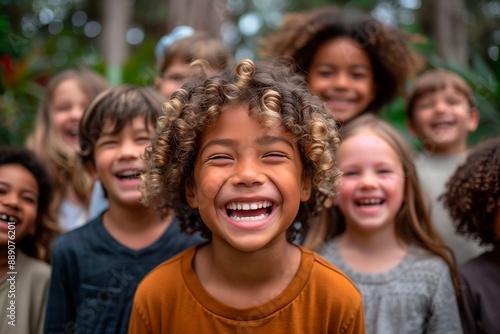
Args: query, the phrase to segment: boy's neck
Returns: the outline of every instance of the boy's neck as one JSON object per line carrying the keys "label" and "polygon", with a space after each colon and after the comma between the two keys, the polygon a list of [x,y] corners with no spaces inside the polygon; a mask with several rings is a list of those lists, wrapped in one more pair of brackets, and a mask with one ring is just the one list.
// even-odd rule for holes
{"label": "boy's neck", "polygon": [[170,225],[173,219],[173,214],[169,212],[166,216],[162,218],[157,210],[153,208],[140,205],[132,207],[124,207],[110,204],[109,208],[103,215],[103,224],[106,230],[119,242],[129,248],[134,249],[142,249],[152,244],[159,239]]}
{"label": "boy's neck", "polygon": [[467,152],[467,146],[465,145],[461,145],[458,147],[438,148],[434,147],[432,148],[428,148],[424,147],[424,152],[427,156],[440,157],[445,158],[461,156],[466,154]]}
{"label": "boy's neck", "polygon": [[222,242],[213,239],[210,244],[198,250],[194,263],[196,273],[200,281],[207,291],[215,298],[226,304],[236,307],[244,308],[254,306],[270,300],[280,293],[288,286],[295,276],[299,268],[301,259],[301,252],[298,247],[287,242],[274,244],[261,251],[251,253],[241,252]]}

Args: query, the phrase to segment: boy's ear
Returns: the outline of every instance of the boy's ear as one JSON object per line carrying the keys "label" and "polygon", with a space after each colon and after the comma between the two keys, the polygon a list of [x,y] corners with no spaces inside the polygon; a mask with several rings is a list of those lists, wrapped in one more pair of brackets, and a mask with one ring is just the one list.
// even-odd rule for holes
{"label": "boy's ear", "polygon": [[95,167],[93,163],[89,161],[88,161],[84,163],[84,167],[86,171],[91,177],[93,181],[97,181],[98,177],[97,176],[97,172]]}
{"label": "boy's ear", "polygon": [[306,202],[310,198],[312,190],[312,184],[311,177],[307,176],[303,176],[305,177],[302,177],[301,189],[300,194],[300,198],[301,202]]}
{"label": "boy's ear", "polygon": [[190,207],[194,209],[198,207],[198,203],[196,195],[194,188],[195,186],[190,183],[191,182],[186,182],[185,187],[186,200]]}
{"label": "boy's ear", "polygon": [[469,118],[467,125],[467,127],[468,131],[473,132],[477,129],[479,122],[479,112],[477,108],[476,107],[472,107],[470,111]]}
{"label": "boy's ear", "polygon": [[412,136],[417,137],[418,137],[418,130],[414,123],[411,119],[407,118],[406,122],[407,128]]}
{"label": "boy's ear", "polygon": [[161,85],[163,81],[163,79],[157,76],[156,76],[154,80],[154,82],[156,89],[160,89],[159,88]]}

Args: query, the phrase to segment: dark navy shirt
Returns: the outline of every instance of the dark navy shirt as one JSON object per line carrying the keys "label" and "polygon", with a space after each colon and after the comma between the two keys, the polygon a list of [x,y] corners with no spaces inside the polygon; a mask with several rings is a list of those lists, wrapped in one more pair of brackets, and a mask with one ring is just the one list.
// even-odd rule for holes
{"label": "dark navy shirt", "polygon": [[130,313],[136,288],[138,284],[151,269],[180,252],[205,240],[197,235],[191,236],[181,232],[178,219],[174,219],[163,235],[154,243],[148,247],[138,250],[129,249],[114,239],[103,226],[102,215],[83,226],[62,235],[57,239],[53,249],[52,272],[44,329],[46,334],[61,333],[90,333],[94,334],[119,333],[127,333]]}

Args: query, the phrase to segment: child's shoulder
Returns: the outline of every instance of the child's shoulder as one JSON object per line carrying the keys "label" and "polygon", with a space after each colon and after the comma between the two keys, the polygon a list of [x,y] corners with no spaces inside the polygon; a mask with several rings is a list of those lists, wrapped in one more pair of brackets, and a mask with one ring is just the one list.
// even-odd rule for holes
{"label": "child's shoulder", "polygon": [[51,270],[51,266],[45,262],[34,258],[27,255],[22,252],[18,252],[16,260],[17,271],[22,271],[23,275],[32,277],[36,281],[40,282],[43,280],[50,278]]}
{"label": "child's shoulder", "polygon": [[100,233],[98,231],[101,226],[102,228],[102,216],[100,216],[71,231],[65,232],[58,236],[54,244],[54,252],[58,252],[60,250],[64,251],[66,249],[70,248],[74,248],[78,249],[87,240],[96,240],[96,236]]}
{"label": "child's shoulder", "polygon": [[311,270],[310,284],[314,284],[325,288],[326,290],[334,288],[336,294],[344,294],[350,298],[355,297],[361,299],[361,295],[358,289],[348,276],[335,266],[318,254],[309,250],[302,248],[303,256],[310,257],[314,260],[314,265],[312,271]]}
{"label": "child's shoulder", "polygon": [[160,286],[164,289],[168,289],[178,283],[182,283],[182,277],[186,272],[190,272],[195,275],[192,266],[192,262],[196,253],[198,246],[195,245],[179,253],[173,257],[165,261],[157,266],[146,275],[139,286],[139,289],[145,292],[151,290],[154,294]]}
{"label": "child's shoulder", "polygon": [[419,276],[422,280],[434,282],[440,281],[441,277],[450,275],[450,270],[448,265],[444,259],[421,248],[414,245],[411,245],[408,251],[409,252],[405,260],[406,264],[405,268],[410,271]]}
{"label": "child's shoulder", "polygon": [[476,273],[479,271],[485,270],[485,268],[491,268],[491,270],[500,271],[500,246],[498,248],[485,252],[469,260],[458,267],[458,269],[461,274],[468,273]]}

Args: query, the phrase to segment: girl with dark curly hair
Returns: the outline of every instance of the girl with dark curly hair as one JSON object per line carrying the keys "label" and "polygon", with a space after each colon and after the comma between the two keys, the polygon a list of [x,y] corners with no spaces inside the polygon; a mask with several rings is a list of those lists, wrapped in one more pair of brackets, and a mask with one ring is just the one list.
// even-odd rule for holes
{"label": "girl with dark curly hair", "polygon": [[52,242],[59,232],[57,224],[51,214],[49,208],[53,193],[53,186],[48,174],[33,152],[25,148],[7,147],[0,147],[0,306],[0,319],[0,333],[27,333],[31,334],[42,333],[50,276],[50,268],[48,264],[50,259]]}
{"label": "girl with dark curly hair", "polygon": [[339,174],[336,166],[335,149],[339,140],[333,118],[322,101],[311,94],[300,77],[294,75],[287,67],[243,60],[235,68],[215,75],[204,81],[193,82],[176,91],[165,105],[165,114],[158,120],[156,137],[146,154],[151,166],[144,176],[144,196],[146,201],[163,208],[175,208],[188,231],[203,231],[210,241],[186,251],[159,266],[144,279],[136,292],[130,324],[129,333],[313,333],[365,333],[361,297],[357,289],[344,275],[313,252],[292,243],[295,237],[307,225],[308,217],[319,209],[324,201],[334,196]]}
{"label": "girl with dark curly hair", "polygon": [[460,266],[459,271],[462,284],[463,297],[462,322],[464,333],[497,333],[500,326],[500,319],[497,314],[500,307],[500,187],[500,138],[494,138],[481,143],[471,152],[465,162],[455,172],[447,184],[447,190],[442,197],[444,204],[453,219],[457,233],[479,241],[481,245],[491,246],[492,250],[486,252]]}
{"label": "girl with dark curly hair", "polygon": [[412,77],[416,65],[415,58],[408,46],[408,38],[396,29],[385,25],[371,16],[343,11],[333,7],[327,7],[306,12],[292,13],[285,16],[282,26],[276,34],[270,36],[263,41],[262,57],[284,57],[293,59],[296,64],[296,71],[302,73],[306,78],[311,90],[323,99],[330,107],[336,119],[342,124],[365,112],[376,113],[399,93],[403,93],[405,80]]}

